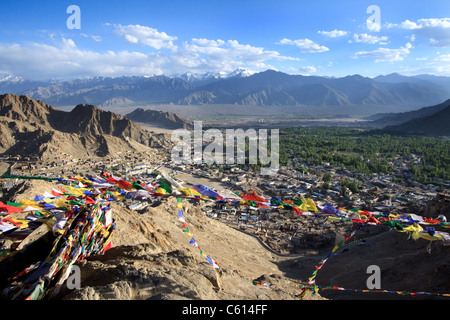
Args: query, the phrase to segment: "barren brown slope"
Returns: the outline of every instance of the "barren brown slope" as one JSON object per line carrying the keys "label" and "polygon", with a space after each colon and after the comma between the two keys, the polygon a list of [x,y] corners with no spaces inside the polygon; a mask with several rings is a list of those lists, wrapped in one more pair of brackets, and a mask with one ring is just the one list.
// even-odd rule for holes
{"label": "barren brown slope", "polygon": [[[220,269],[215,269],[200,254],[198,249],[189,244],[190,238],[183,232],[177,217],[176,199],[171,198],[154,208],[149,207],[142,215],[115,204],[113,208],[117,226],[113,239],[113,247],[102,256],[93,257],[78,263],[82,271],[81,290],[61,292],[60,299],[120,299],[129,300],[152,299],[239,300],[293,300],[299,291],[296,285],[301,282],[286,277],[277,264],[283,259],[272,254],[254,238],[226,226],[205,216],[198,207],[183,201],[185,215],[190,230],[200,247],[210,256],[220,264]],[[252,281],[256,280],[276,284],[270,287],[255,286]]]}
{"label": "barren brown slope", "polygon": [[[139,213],[126,208],[120,203],[113,203],[113,217],[116,222],[116,228],[112,238],[112,248],[103,255],[97,255],[76,263],[80,267],[81,275],[80,290],[69,290],[65,285],[55,299],[108,300],[145,300],[149,299],[180,300],[184,299],[205,300],[294,300],[299,291],[296,286],[300,281],[285,276],[285,271],[281,270],[278,264],[285,259],[272,254],[256,239],[226,226],[220,222],[209,218],[201,211],[201,204],[193,204],[183,200],[183,211],[191,233],[203,251],[221,265],[217,270],[201,256],[199,248],[195,248],[189,243],[190,239],[182,229],[177,216],[178,211],[176,198],[163,199],[159,206],[150,207]],[[46,181],[30,180],[21,185],[10,200],[17,202],[23,199],[27,200],[52,189],[55,185]],[[271,287],[255,286],[252,282],[255,280],[275,284]],[[318,295],[313,299],[321,299]]]}
{"label": "barren brown slope", "polygon": [[57,109],[38,100],[33,100],[26,96],[22,96],[11,94],[0,95],[0,116],[16,121],[27,122],[33,125],[40,124],[38,125],[50,126],[48,119],[49,116],[58,113]]}
{"label": "barren brown slope", "polygon": [[14,155],[37,155],[42,157],[54,155],[63,152],[76,156],[96,156],[103,157],[112,153],[116,150],[145,151],[151,152],[151,148],[168,148],[169,140],[166,135],[153,133],[140,127],[131,121],[111,112],[104,111],[95,106],[87,105],[78,105],[70,112],[65,112],[27,97],[7,94],[0,96],[0,153]]}
{"label": "barren brown slope", "polygon": [[191,130],[193,127],[193,122],[190,120],[184,117],[171,112],[166,112],[155,110],[145,110],[141,108],[138,108],[133,111],[125,115],[125,117],[135,122],[143,123],[153,125],[157,125],[162,128],[171,129],[177,129],[182,128]]}

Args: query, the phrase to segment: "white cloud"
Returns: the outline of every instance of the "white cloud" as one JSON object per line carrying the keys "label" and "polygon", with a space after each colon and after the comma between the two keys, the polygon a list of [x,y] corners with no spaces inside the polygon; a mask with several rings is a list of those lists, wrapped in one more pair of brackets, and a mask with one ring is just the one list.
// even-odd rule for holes
{"label": "white cloud", "polygon": [[298,58],[283,56],[276,51],[268,51],[261,47],[256,47],[246,44],[241,44],[236,40],[229,40],[225,41],[220,39],[216,40],[204,39],[192,39],[191,43],[184,42],[182,47],[173,54],[171,58],[173,63],[172,68],[178,70],[193,71],[186,68],[194,68],[197,72],[216,71],[223,71],[227,72],[232,71],[239,67],[243,67],[247,66],[259,69],[268,69],[273,67],[265,63],[270,60],[298,60]]}
{"label": "white cloud", "polygon": [[380,48],[376,50],[372,51],[360,51],[354,54],[353,58],[375,58],[375,62],[389,62],[400,61],[404,60],[404,56],[408,55],[412,46],[409,42],[405,46],[398,49]]}
{"label": "white cloud", "polygon": [[438,62],[436,63],[443,62],[450,63],[450,54],[446,54],[448,55],[441,55],[438,57],[434,59],[433,58],[433,62]]}
{"label": "white cloud", "polygon": [[296,68],[294,67],[290,67],[289,69],[292,73],[304,75],[309,75],[317,72],[317,69],[313,66],[305,66],[303,67]]}
{"label": "white cloud", "polygon": [[349,32],[345,31],[334,29],[336,30],[330,31],[318,31],[318,33],[323,35],[329,37],[333,38],[340,37],[347,35],[348,33]]}
{"label": "white cloud", "polygon": [[292,40],[285,38],[278,42],[278,44],[287,45],[294,45],[300,48],[302,53],[312,53],[323,52],[330,51],[328,50],[330,49],[325,46],[320,45],[309,39],[304,39]]}
{"label": "white cloud", "polygon": [[202,38],[200,39],[193,38],[191,41],[193,43],[197,45],[204,46],[213,47],[217,47],[225,45],[226,43],[225,41],[220,39],[216,40],[211,40]]}
{"label": "white cloud", "polygon": [[402,28],[411,29],[435,28],[446,28],[446,29],[450,28],[450,18],[443,18],[439,19],[433,18],[429,18],[431,19],[420,19],[416,21],[418,22],[413,22],[408,20],[404,21],[401,25]]}
{"label": "white cloud", "polygon": [[400,24],[400,27],[404,29],[417,29],[421,27],[415,22],[408,20],[406,20]]}
{"label": "white cloud", "polygon": [[[51,44],[32,43],[8,45],[0,43],[0,72],[9,73],[33,79],[69,79],[94,76],[108,76],[170,74],[189,72],[199,73],[206,72],[230,72],[240,67],[258,70],[275,69],[269,63],[270,61],[299,60],[298,58],[283,56],[279,52],[240,43],[235,40],[223,40],[193,39],[189,42],[185,42],[180,46],[175,46],[168,37],[156,47],[172,48],[169,52],[160,51],[147,53],[126,50],[120,51],[108,51],[103,53],[79,48],[72,39],[63,38],[58,42]],[[136,33],[124,33],[119,35],[131,43],[143,44],[144,38]]]}
{"label": "white cloud", "polygon": [[426,58],[417,58],[416,60],[423,62],[421,64],[416,64],[412,67],[403,67],[402,74],[408,75],[431,74],[439,76],[445,76],[450,77],[450,54],[443,54],[445,55],[440,55],[432,59]]}
{"label": "white cloud", "polygon": [[72,39],[63,39],[58,45],[51,45],[35,43],[27,45],[14,44],[12,45],[4,45],[0,44],[0,70],[33,79],[71,79],[79,77],[102,76],[118,76],[128,74],[145,75],[162,74],[161,66],[168,62],[168,58],[158,54],[145,54],[137,52],[122,51],[118,52],[109,51],[105,53],[100,53],[88,50],[80,50]]}
{"label": "white cloud", "polygon": [[[386,44],[386,42],[389,38],[386,36],[381,36],[381,37],[374,35],[370,35],[366,33],[362,33],[364,34],[354,34],[353,37],[353,41],[356,43],[361,43],[374,44],[378,43],[382,44]],[[352,40],[348,41],[351,42],[351,41]]]}
{"label": "white cloud", "polygon": [[82,33],[80,35],[86,38],[90,38],[97,42],[101,42],[102,40],[101,36],[93,35],[89,35]]}
{"label": "white cloud", "polygon": [[135,44],[141,44],[146,45],[158,50],[163,48],[175,50],[177,47],[173,43],[174,40],[177,40],[177,37],[168,35],[164,32],[160,32],[156,29],[150,27],[138,25],[130,25],[124,26],[120,25],[114,25],[115,30],[114,31],[117,35],[122,36],[128,43]]}
{"label": "white cloud", "polygon": [[429,45],[439,47],[445,47],[450,46],[450,18],[429,18],[425,19],[419,19],[416,21],[405,20],[399,24],[387,24],[388,28],[399,28],[412,31],[413,35],[421,36],[429,40]]}

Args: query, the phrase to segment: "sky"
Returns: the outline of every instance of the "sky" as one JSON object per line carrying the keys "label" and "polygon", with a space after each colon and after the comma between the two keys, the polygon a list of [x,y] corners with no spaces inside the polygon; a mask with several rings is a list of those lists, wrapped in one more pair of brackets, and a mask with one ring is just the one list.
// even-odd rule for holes
{"label": "sky", "polygon": [[285,0],[270,1],[266,0],[158,0],[133,0],[59,1],[0,0],[0,73],[11,74],[35,80],[65,80],[85,77],[136,75],[140,76],[169,75],[188,73],[228,73],[238,68],[259,72],[271,69],[291,74],[338,77],[356,74],[371,77],[395,72],[409,76],[423,74],[450,76],[450,0],[409,1],[389,0],[317,0],[313,1]]}

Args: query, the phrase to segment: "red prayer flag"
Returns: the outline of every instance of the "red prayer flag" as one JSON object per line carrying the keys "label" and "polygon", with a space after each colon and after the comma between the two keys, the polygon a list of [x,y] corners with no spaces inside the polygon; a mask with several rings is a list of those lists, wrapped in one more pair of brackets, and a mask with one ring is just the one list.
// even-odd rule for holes
{"label": "red prayer flag", "polygon": [[86,204],[95,204],[95,200],[94,200],[88,196],[86,196],[85,199]]}
{"label": "red prayer flag", "polygon": [[130,189],[132,188],[132,184],[124,180],[120,180],[118,183],[120,188],[125,189]]}
{"label": "red prayer flag", "polygon": [[112,243],[111,239],[105,247],[104,246],[103,253],[104,253],[108,250],[112,248]]}
{"label": "red prayer flag", "polygon": [[294,206],[292,207],[293,211],[300,215],[302,215],[302,211],[298,208]]}
{"label": "red prayer flag", "polygon": [[15,213],[22,212],[22,209],[14,206],[7,205],[0,201],[0,212],[5,211],[9,214],[11,213]]}

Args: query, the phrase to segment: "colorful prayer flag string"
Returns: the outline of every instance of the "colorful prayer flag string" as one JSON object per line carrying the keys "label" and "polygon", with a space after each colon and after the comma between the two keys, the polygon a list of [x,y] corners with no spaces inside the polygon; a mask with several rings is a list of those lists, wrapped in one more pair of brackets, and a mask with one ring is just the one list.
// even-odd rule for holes
{"label": "colorful prayer flag string", "polygon": [[[128,199],[134,199],[138,200],[140,196],[173,196],[177,197],[178,218],[181,223],[182,230],[190,239],[188,243],[199,249],[201,255],[215,268],[219,268],[217,263],[202,250],[191,233],[183,213],[182,197],[174,193],[170,182],[164,179],[159,179],[157,183],[139,183],[132,177],[132,183],[105,173],[100,177],[66,177],[48,180],[74,183],[72,186],[59,187],[41,197],[37,197],[32,201],[25,201],[19,204],[10,202],[0,204],[0,233],[11,233],[16,230],[22,231],[28,224],[16,219],[2,218],[12,212],[27,212],[31,218],[41,220],[47,217],[57,216],[57,211],[66,212],[73,207],[91,207],[102,200],[106,202]],[[361,215],[359,219],[348,218],[348,210],[341,208],[336,208],[328,204],[319,211],[312,199],[305,199],[290,201],[275,197],[269,200],[259,196],[254,192],[248,195],[232,194],[228,196],[224,196],[205,186],[196,185],[194,189],[178,189],[186,198],[232,204],[236,203],[261,208],[277,207],[281,209],[292,210],[300,215],[312,215],[312,211],[317,216],[328,215],[328,221],[351,221],[360,225],[343,240],[337,243],[329,255],[318,264],[308,281],[309,286],[303,288],[303,292],[298,296],[303,297],[307,291],[317,292],[325,289],[345,290],[339,287],[321,287],[316,284],[316,275],[335,251],[344,245],[364,224],[379,225],[386,225],[400,232],[409,232],[411,238],[415,240],[421,238],[431,241],[440,240],[450,243],[450,234],[436,230],[434,226],[450,227],[449,223],[429,218],[405,214],[399,215],[374,213],[352,209],[350,210]],[[104,239],[104,243],[93,241],[79,252],[71,248],[78,245],[73,242],[76,237],[68,238],[70,244],[64,252],[73,260],[77,257],[82,257],[87,252],[93,252],[104,245],[104,251],[111,245],[110,238],[114,226],[110,213],[104,211],[98,219],[103,223],[103,228],[111,227],[109,236],[105,234],[99,234],[100,229],[93,228],[87,233],[82,233],[82,239],[89,239],[90,234],[98,235]],[[28,290],[29,294],[28,298],[33,299],[41,297],[48,284],[42,281],[36,281],[32,291]],[[30,179],[40,179],[47,180],[46,178],[19,176],[3,176],[3,178]],[[405,291],[386,291],[390,293],[417,295],[422,294],[434,294],[418,292],[413,294]],[[93,219],[85,222],[85,228],[92,228]],[[61,234],[67,231],[67,227],[56,230]],[[377,290],[361,290],[361,292],[384,292]],[[59,265],[51,272],[56,272],[64,267]],[[66,225],[73,221],[69,219]],[[63,257],[60,263],[65,263]],[[263,285],[258,282],[254,285]],[[59,225],[59,219],[55,226]],[[101,191],[95,190],[100,187]],[[440,294],[445,296],[449,294]]]}
{"label": "colorful prayer flag string", "polygon": [[305,295],[308,290],[316,292],[326,290],[332,290],[352,292],[359,293],[381,293],[394,294],[408,296],[416,297],[420,295],[435,296],[450,297],[450,293],[433,293],[421,291],[422,292],[414,292],[394,290],[370,289],[349,289],[337,286],[319,286],[316,285],[312,286],[304,286],[300,287],[301,293],[295,297],[302,299]]}
{"label": "colorful prayer flag string", "polygon": [[257,286],[268,287],[274,286],[276,284],[263,282],[253,281],[253,283],[252,281],[253,285]]}
{"label": "colorful prayer flag string", "polygon": [[209,256],[202,250],[193,236],[190,232],[188,225],[184,216],[183,208],[182,203],[182,198],[178,197],[177,196],[178,219],[182,224],[181,229],[182,227],[182,231],[186,233],[186,235],[190,237],[189,245],[190,244],[192,244],[194,248],[198,248],[200,252],[200,255],[206,259],[214,268],[218,269],[219,267],[218,263]]}

